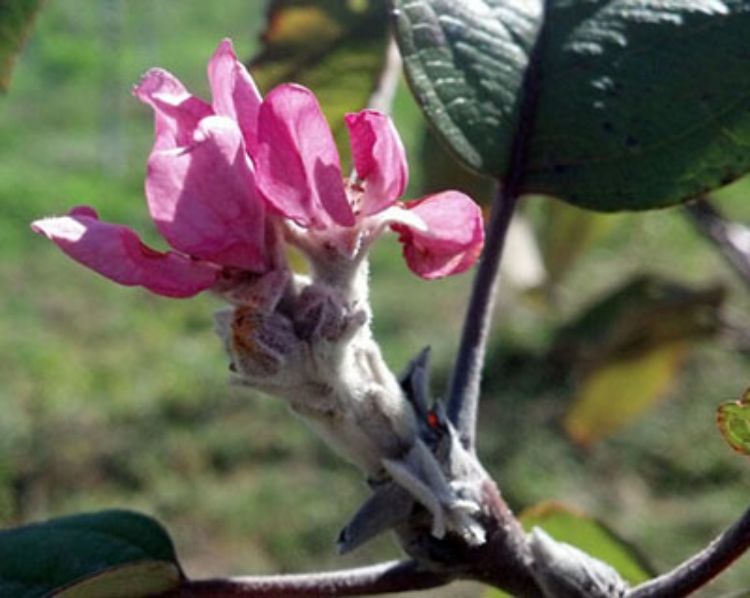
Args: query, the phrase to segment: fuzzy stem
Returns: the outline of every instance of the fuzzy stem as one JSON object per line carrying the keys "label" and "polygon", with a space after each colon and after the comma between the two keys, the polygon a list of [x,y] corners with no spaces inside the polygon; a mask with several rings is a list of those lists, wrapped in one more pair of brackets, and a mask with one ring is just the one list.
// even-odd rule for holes
{"label": "fuzzy stem", "polygon": [[402,61],[398,47],[394,39],[390,38],[386,47],[384,65],[376,84],[368,102],[368,108],[380,111],[390,115],[400,79]]}
{"label": "fuzzy stem", "polygon": [[[457,358],[452,374],[448,395],[447,412],[450,420],[456,427],[464,444],[470,451],[474,451],[481,375],[484,360],[503,248],[513,214],[523,189],[527,163],[527,144],[531,136],[539,94],[540,60],[544,39],[544,29],[547,22],[542,13],[539,18],[542,24],[533,47],[529,55],[520,93],[520,107],[517,124],[510,150],[507,174],[499,178],[499,188],[492,208],[483,258],[479,266],[466,316]],[[546,13],[548,0],[544,0],[541,4]]]}
{"label": "fuzzy stem", "polygon": [[448,397],[447,413],[449,418],[456,426],[465,445],[468,449],[473,449],[482,369],[496,292],[500,263],[509,226],[519,197],[510,186],[501,185],[492,207],[486,242],[482,259],[479,265],[466,314],[458,355],[453,369]]}
{"label": "fuzzy stem", "polygon": [[447,583],[451,580],[445,576],[422,570],[415,561],[392,561],[377,565],[347,570],[322,573],[242,577],[233,578],[186,581],[177,589],[162,594],[160,598],[184,598],[213,597],[294,598],[328,597],[373,595],[437,587]]}

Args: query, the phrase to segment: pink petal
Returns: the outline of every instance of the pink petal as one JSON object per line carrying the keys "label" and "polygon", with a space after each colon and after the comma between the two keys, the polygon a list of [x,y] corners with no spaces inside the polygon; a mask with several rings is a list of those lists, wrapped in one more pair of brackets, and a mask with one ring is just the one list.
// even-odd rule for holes
{"label": "pink petal", "polygon": [[391,226],[399,235],[400,242],[404,245],[403,252],[409,268],[423,278],[433,279],[463,272],[473,265],[481,252],[484,241],[484,231],[481,211],[479,207],[471,198],[457,191],[445,191],[404,205],[411,217],[416,216],[424,223],[424,228],[401,222],[393,222]]}
{"label": "pink petal", "polygon": [[155,148],[164,149],[187,145],[191,142],[193,134],[200,120],[213,113],[211,107],[201,99],[191,95],[177,78],[167,71],[155,68],[148,71],[133,90],[134,95],[154,109],[155,117],[155,131],[156,135]]}
{"label": "pink petal", "polygon": [[252,167],[246,152],[241,132],[235,122],[223,116],[212,116],[201,120],[189,147],[154,151],[149,158],[146,182],[146,193],[151,214],[160,232],[174,248],[192,256],[220,264],[258,272],[264,271],[267,265],[265,246],[266,223],[264,206],[256,191]]}
{"label": "pink petal", "polygon": [[252,78],[242,63],[238,61],[230,39],[224,39],[220,44],[210,60],[208,67],[208,76],[211,88],[213,100],[213,109],[216,114],[226,116],[236,121],[240,126],[245,142],[251,153],[255,146],[257,135],[257,123],[258,113],[261,102],[261,96]]}
{"label": "pink petal", "polygon": [[258,149],[253,157],[256,164],[258,186],[272,206],[282,214],[304,226],[323,228],[330,226],[332,221],[343,226],[354,226],[354,215],[345,194],[338,154],[331,131],[312,92],[298,85],[286,84],[277,87],[269,93],[261,105],[258,124]]}
{"label": "pink petal", "polygon": [[358,178],[364,181],[364,192],[361,199],[361,212],[366,216],[379,212],[391,205],[402,195],[408,183],[408,168],[403,144],[390,118],[385,114],[372,110],[364,110],[360,112],[347,114],[345,120],[349,130],[352,154]]}
{"label": "pink petal", "polygon": [[114,281],[127,286],[138,285],[158,294],[170,297],[189,297],[211,287],[217,279],[219,271],[216,266],[191,259],[173,252],[161,253],[145,246],[134,232],[125,226],[99,221],[96,213],[92,208],[82,207],[71,210],[68,216],[40,219],[31,224],[34,232],[45,235],[73,259]]}

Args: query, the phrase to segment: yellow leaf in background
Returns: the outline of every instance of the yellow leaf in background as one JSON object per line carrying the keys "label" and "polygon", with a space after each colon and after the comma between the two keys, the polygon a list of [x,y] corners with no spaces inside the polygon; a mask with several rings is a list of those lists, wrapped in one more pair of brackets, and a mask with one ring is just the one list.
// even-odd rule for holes
{"label": "yellow leaf in background", "polygon": [[348,170],[349,144],[343,118],[345,113],[358,111],[366,106],[384,64],[388,29],[387,3],[379,0],[272,0],[269,5],[267,27],[263,33],[261,51],[249,62],[249,67],[263,94],[280,83],[291,82],[302,84],[314,91],[332,128],[342,161],[344,171]]}
{"label": "yellow leaf in background", "polygon": [[582,310],[581,314],[560,330],[549,354],[550,360],[575,381],[573,401],[563,421],[564,429],[574,441],[582,445],[588,445],[614,433],[644,413],[665,394],[689,348],[698,341],[714,336],[723,329],[722,307],[726,296],[725,288],[717,285],[695,288],[652,275],[638,275]]}
{"label": "yellow leaf in background", "polygon": [[267,28],[263,35],[263,42],[265,47],[277,45],[293,46],[298,44],[309,49],[312,45],[334,38],[340,34],[341,27],[319,7],[308,3],[307,5],[293,6],[283,9],[272,9]]}
{"label": "yellow leaf in background", "polygon": [[654,347],[646,352],[604,363],[589,373],[578,386],[574,400],[564,419],[563,425],[569,436],[578,444],[588,445],[615,432],[635,419],[648,409],[667,392],[686,353],[687,345],[684,341]]}

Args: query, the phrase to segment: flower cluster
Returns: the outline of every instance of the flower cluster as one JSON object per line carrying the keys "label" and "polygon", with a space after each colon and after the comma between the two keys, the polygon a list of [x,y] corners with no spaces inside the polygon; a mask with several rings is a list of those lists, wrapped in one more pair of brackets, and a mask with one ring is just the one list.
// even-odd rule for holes
{"label": "flower cluster", "polygon": [[211,104],[191,95],[175,76],[162,69],[151,69],[134,89],[135,96],[153,108],[155,115],[155,142],[149,158],[145,188],[150,214],[157,228],[173,250],[162,252],[148,248],[129,227],[101,221],[91,207],[76,207],[65,216],[34,221],[33,230],[50,238],[70,257],[120,284],[141,286],[166,297],[187,297],[208,289],[226,289],[226,282],[285,268],[284,241],[300,247],[318,270],[334,262],[355,265],[365,256],[370,243],[388,228],[398,233],[409,268],[423,278],[435,278],[462,272],[475,263],[484,241],[480,208],[467,196],[452,190],[406,203],[398,202],[407,184],[408,172],[403,145],[389,117],[372,109],[346,115],[355,172],[345,180],[333,136],[313,93],[296,84],[281,84],[262,98],[250,74],[237,59],[230,40],[223,40],[207,65],[212,98]]}
{"label": "flower cluster", "polygon": [[[344,179],[333,135],[312,92],[296,84],[281,84],[262,99],[249,73],[237,59],[230,41],[224,40],[208,62],[211,104],[191,95],[173,75],[159,68],[148,71],[133,92],[155,111],[155,142],[149,158],[145,189],[151,217],[172,251],[160,252],[145,246],[134,232],[125,226],[100,221],[92,207],[76,207],[66,216],[36,220],[32,228],[55,242],[67,255],[120,284],[142,286],[157,294],[185,298],[210,288],[234,304],[215,313],[216,328],[230,358],[236,381],[283,399],[329,443],[363,471],[376,493],[342,534],[341,548],[346,551],[407,519],[415,502],[431,513],[433,534],[439,538],[451,530],[476,545],[485,538],[475,519],[480,500],[448,484],[455,451],[442,450],[449,462],[439,462],[419,435],[418,417],[380,353],[369,326],[371,314],[367,299],[367,253],[371,244],[388,228],[398,233],[408,267],[424,279],[460,273],[475,263],[484,242],[481,209],[463,193],[448,191],[403,204],[399,200],[407,185],[408,173],[403,145],[389,117],[372,109],[346,115],[355,173]],[[311,276],[293,274],[287,261],[286,245],[296,246],[310,261]],[[382,495],[399,495],[399,509],[384,518],[373,517],[373,504],[383,506]]]}

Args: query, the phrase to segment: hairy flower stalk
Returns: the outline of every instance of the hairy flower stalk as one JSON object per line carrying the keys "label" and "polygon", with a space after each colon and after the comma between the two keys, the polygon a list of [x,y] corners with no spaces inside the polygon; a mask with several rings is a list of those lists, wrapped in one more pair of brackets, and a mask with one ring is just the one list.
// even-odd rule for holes
{"label": "hairy flower stalk", "polygon": [[[262,99],[249,73],[237,59],[227,39],[221,43],[208,64],[211,104],[191,95],[175,76],[159,68],[147,72],[133,93],[155,111],[155,142],[149,158],[145,190],[151,217],[172,250],[162,252],[146,247],[128,227],[101,221],[91,207],[74,208],[68,215],[34,222],[33,230],[47,236],[72,258],[120,284],[141,286],[166,297],[187,297],[208,289],[220,294],[231,305],[216,314],[216,328],[228,352],[235,381],[283,399],[335,449],[363,471],[374,494],[340,535],[339,549],[350,550],[378,533],[405,523],[418,503],[428,515],[430,534],[439,539],[453,532],[469,545],[484,543],[479,485],[466,484],[461,446],[444,417],[426,407],[426,398],[406,397],[398,380],[388,368],[371,333],[367,252],[387,229],[397,233],[409,269],[429,280],[462,272],[474,265],[483,245],[483,224],[479,207],[463,193],[448,191],[403,204],[399,199],[407,186],[408,172],[403,145],[388,115],[370,109],[346,116],[355,173],[345,180],[332,133],[312,92],[296,84],[281,84]],[[309,273],[293,272],[285,255],[288,245],[296,248],[309,260]]]}

